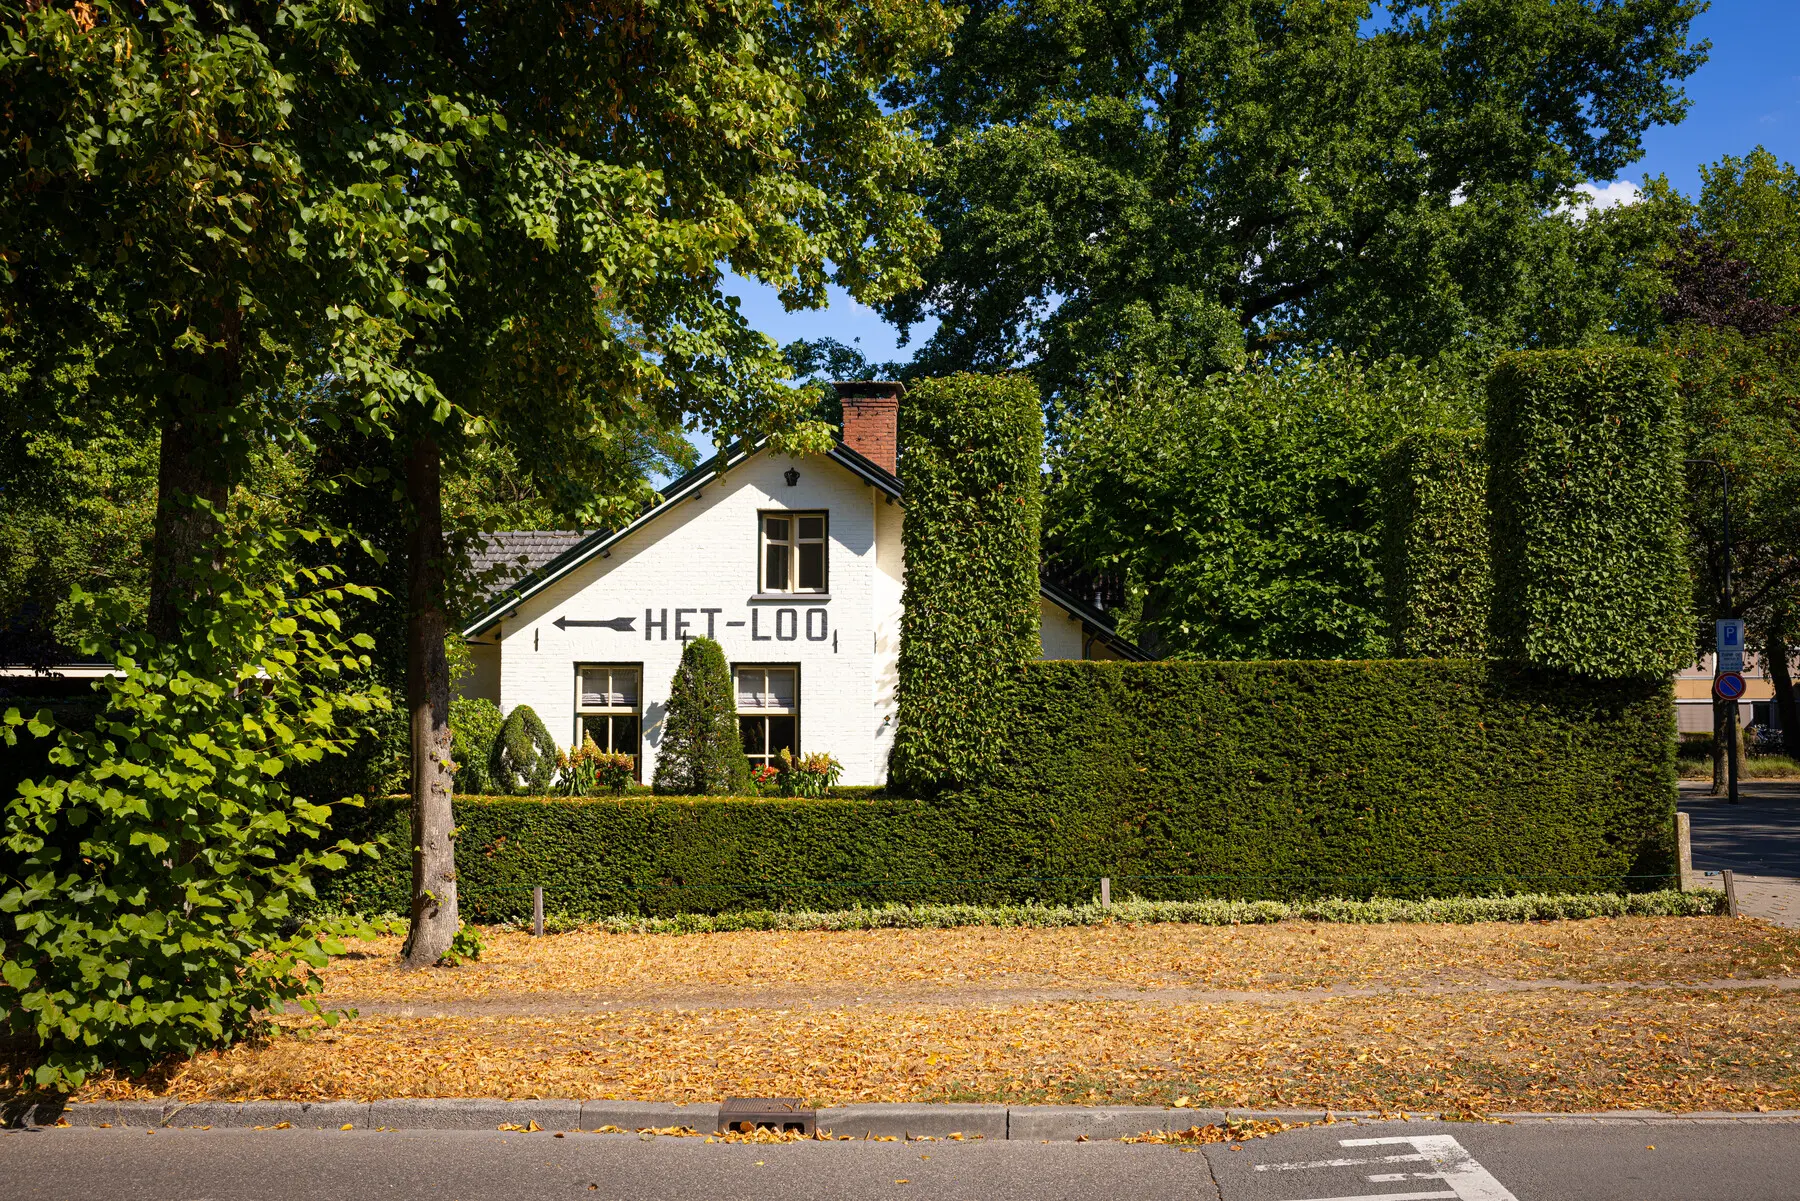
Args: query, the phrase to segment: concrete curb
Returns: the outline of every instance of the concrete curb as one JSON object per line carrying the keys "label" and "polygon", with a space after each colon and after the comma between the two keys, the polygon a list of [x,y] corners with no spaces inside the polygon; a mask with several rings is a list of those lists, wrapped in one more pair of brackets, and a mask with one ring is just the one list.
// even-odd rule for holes
{"label": "concrete curb", "polygon": [[[394,1099],[371,1102],[95,1102],[56,1107],[44,1104],[7,1115],[9,1125],[152,1128],[271,1128],[283,1125],[297,1129],[480,1130],[536,1124],[541,1131],[600,1132],[604,1127],[622,1133],[679,1127],[707,1134],[717,1128],[717,1104],[682,1105],[608,1100],[451,1099]],[[1368,1111],[1280,1110],[922,1104],[872,1104],[818,1109],[817,1129],[839,1136],[909,1139],[961,1137],[964,1141],[1105,1141],[1140,1134],[1243,1121],[1301,1122],[1375,1120],[1401,1116]],[[1491,1115],[1494,1120],[1513,1122],[1654,1125],[1716,1123],[1800,1122],[1800,1110],[1742,1113],[1713,1111],[1683,1114],[1635,1110],[1585,1113],[1508,1113]],[[1411,1120],[1436,1120],[1426,1115],[1409,1114]]]}

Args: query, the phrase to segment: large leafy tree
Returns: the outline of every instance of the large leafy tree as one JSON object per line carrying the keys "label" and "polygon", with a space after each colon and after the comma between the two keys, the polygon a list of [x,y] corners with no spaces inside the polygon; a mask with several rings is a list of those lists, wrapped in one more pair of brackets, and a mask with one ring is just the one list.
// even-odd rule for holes
{"label": "large leafy tree", "polygon": [[808,440],[803,398],[782,388],[780,359],[720,291],[721,266],[776,285],[791,305],[821,302],[828,281],[875,301],[918,283],[915,260],[931,239],[908,185],[923,152],[872,92],[942,40],[953,21],[935,0],[896,3],[444,3],[341,5],[310,1],[7,6],[0,104],[0,252],[9,314],[44,328],[50,300],[123,318],[95,373],[120,403],[141,404],[160,428],[159,497],[148,609],[151,633],[167,635],[194,597],[182,572],[214,555],[217,507],[261,439],[347,424],[398,443],[408,504],[408,670],[418,882],[411,961],[435,961],[456,928],[444,642],[450,598],[440,488],[446,458],[504,450],[558,510],[604,521],[643,499],[640,448],[689,424]]}
{"label": "large leafy tree", "polygon": [[925,368],[1004,367],[1034,360],[1051,396],[1121,364],[1153,360],[1191,375],[1234,364],[1243,351],[1323,344],[1381,354],[1483,356],[1524,343],[1573,343],[1606,326],[1611,301],[1591,280],[1578,215],[1555,212],[1584,180],[1611,178],[1640,155],[1645,128],[1681,119],[1686,102],[1679,83],[1702,62],[1705,46],[1688,40],[1698,0],[1415,0],[1377,6],[1362,0],[1124,0],[974,0],[949,55],[894,96],[919,102],[941,155],[924,191],[944,245],[923,286],[888,303],[887,314],[904,325],[934,316],[941,324],[919,353]]}
{"label": "large leafy tree", "polygon": [[1363,658],[1387,654],[1380,562],[1382,454],[1408,432],[1469,424],[1475,410],[1468,390],[1440,374],[1397,359],[1370,366],[1338,354],[1216,375],[1201,383],[1147,372],[1092,397],[1069,425],[1054,467],[1047,525],[1061,551],[1075,561],[1126,579],[1133,594],[1125,616],[1127,632],[1160,655],[1222,659]]}

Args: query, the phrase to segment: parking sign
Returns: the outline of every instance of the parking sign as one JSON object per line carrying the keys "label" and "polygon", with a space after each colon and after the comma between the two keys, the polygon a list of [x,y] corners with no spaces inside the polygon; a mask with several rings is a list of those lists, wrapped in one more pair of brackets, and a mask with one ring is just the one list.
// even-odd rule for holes
{"label": "parking sign", "polygon": [[1742,672],[1744,664],[1744,619],[1734,618],[1730,619],[1718,619],[1715,624],[1717,660],[1715,673]]}

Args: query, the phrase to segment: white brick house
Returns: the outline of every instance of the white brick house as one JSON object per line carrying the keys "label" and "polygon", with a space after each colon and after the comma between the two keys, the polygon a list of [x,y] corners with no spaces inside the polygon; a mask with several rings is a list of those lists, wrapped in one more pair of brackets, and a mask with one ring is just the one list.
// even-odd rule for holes
{"label": "white brick house", "polygon": [[[613,533],[523,532],[492,535],[490,560],[526,560],[527,574],[486,604],[462,629],[476,662],[462,694],[493,699],[503,711],[528,703],[560,742],[572,746],[588,733],[604,748],[637,754],[642,779],[652,776],[669,686],[687,637],[705,635],[719,640],[732,667],[742,735],[753,761],[791,745],[801,752],[827,751],[844,763],[843,784],[881,784],[893,738],[903,576],[900,489],[893,463],[899,385],[839,385],[846,396],[844,440],[828,454],[792,457],[757,448],[736,454],[722,472],[717,458],[665,489],[663,502]],[[1142,659],[1142,653],[1118,636],[1101,612],[1049,583],[1040,598],[1044,658]]]}

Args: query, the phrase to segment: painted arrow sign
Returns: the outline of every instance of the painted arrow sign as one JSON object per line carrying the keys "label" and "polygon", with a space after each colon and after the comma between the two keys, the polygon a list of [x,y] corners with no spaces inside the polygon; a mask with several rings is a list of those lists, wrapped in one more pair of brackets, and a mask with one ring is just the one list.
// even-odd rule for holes
{"label": "painted arrow sign", "polygon": [[606,620],[576,620],[560,617],[552,623],[561,630],[573,627],[603,627],[622,632],[634,632],[635,617],[625,616]]}

